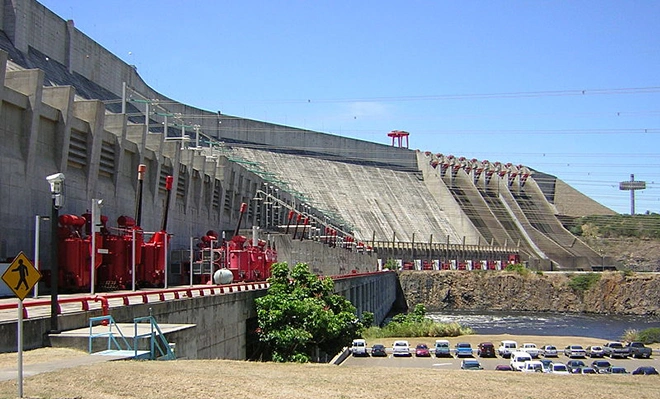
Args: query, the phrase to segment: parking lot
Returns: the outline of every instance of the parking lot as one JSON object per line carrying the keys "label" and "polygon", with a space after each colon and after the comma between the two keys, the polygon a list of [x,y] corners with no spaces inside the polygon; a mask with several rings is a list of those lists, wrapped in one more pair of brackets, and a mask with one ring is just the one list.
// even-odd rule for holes
{"label": "parking lot", "polygon": [[[410,341],[410,356],[392,356],[392,343],[388,340],[380,340],[377,342],[386,345],[387,357],[357,356],[350,356],[341,364],[342,366],[369,367],[422,368],[429,368],[439,370],[461,370],[462,358],[457,358],[452,348],[451,357],[436,357],[433,353],[433,340],[426,340],[432,354],[428,357],[415,357],[415,345],[418,341]],[[624,367],[629,373],[641,366],[653,366],[660,372],[660,353],[656,350],[650,359],[640,359],[626,358],[622,359],[598,358],[578,358],[574,360],[581,360],[588,366],[595,360],[607,360],[614,366]],[[478,360],[484,370],[495,370],[496,365],[507,365],[511,362],[509,358],[503,358],[498,355],[494,358],[482,358],[477,356],[476,345],[472,345],[474,352],[473,358]],[[566,363],[570,358],[566,357],[561,348],[557,357],[547,358],[555,362]],[[499,342],[493,342],[498,348]],[[545,359],[541,355],[538,359]]]}

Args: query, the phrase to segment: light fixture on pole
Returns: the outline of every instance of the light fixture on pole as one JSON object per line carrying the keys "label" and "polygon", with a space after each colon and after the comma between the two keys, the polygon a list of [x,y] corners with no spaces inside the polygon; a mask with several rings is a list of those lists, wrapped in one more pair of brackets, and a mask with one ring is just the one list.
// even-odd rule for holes
{"label": "light fixture on pole", "polygon": [[58,322],[58,285],[59,281],[58,248],[58,228],[59,210],[64,204],[64,186],[65,176],[62,172],[47,176],[46,179],[50,185],[50,189],[52,200],[51,227],[51,306],[50,325],[51,323],[50,333],[59,333]]}

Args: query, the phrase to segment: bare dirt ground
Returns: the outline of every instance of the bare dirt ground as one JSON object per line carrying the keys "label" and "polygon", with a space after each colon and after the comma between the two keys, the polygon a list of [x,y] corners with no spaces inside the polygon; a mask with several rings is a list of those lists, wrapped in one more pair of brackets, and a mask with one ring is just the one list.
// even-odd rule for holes
{"label": "bare dirt ground", "polygon": [[[462,371],[413,368],[346,367],[322,364],[281,364],[218,360],[179,360],[175,361],[117,361],[41,374],[25,379],[24,387],[25,397],[34,398],[138,398],[142,399],[191,398],[285,398],[289,399],[308,398],[367,399],[398,398],[540,398],[549,399],[573,397],[608,398],[660,398],[660,376],[571,375],[543,375],[489,371]],[[490,340],[494,342],[507,338],[513,338],[520,342],[551,342],[558,346],[574,343],[594,343],[594,338],[501,336],[467,336],[450,338],[472,342]],[[0,398],[16,398],[16,380],[0,382]],[[29,357],[36,361],[41,355],[36,354]],[[52,352],[42,359],[52,360]]]}

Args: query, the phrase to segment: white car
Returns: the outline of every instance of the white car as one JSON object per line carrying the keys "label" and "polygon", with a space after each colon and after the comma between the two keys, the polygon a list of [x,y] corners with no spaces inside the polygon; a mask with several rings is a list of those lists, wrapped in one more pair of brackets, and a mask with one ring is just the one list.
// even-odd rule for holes
{"label": "white car", "polygon": [[550,368],[550,373],[558,374],[562,375],[566,375],[570,374],[570,372],[565,364],[561,363],[553,363]]}
{"label": "white car", "polygon": [[368,356],[367,347],[366,341],[363,339],[356,339],[352,341],[351,352],[353,356]]}
{"label": "white car", "polygon": [[521,351],[529,353],[532,358],[538,358],[540,353],[539,349],[537,348],[536,344],[532,343],[523,343],[523,345],[518,349]]}
{"label": "white car", "polygon": [[521,371],[524,372],[536,372],[541,373],[545,372],[544,367],[541,361],[535,360],[525,361]]}
{"label": "white car", "polygon": [[500,345],[498,349],[498,352],[501,357],[508,358],[510,357],[512,353],[516,351],[518,346],[516,341],[508,340],[503,340]]}
{"label": "white car", "polygon": [[392,350],[393,356],[409,356],[411,355],[410,351],[410,347],[408,341],[400,340],[401,341],[396,341],[394,342]]}
{"label": "white car", "polygon": [[511,368],[515,371],[521,371],[525,367],[525,363],[533,360],[531,356],[526,352],[517,351],[510,354],[510,364]]}

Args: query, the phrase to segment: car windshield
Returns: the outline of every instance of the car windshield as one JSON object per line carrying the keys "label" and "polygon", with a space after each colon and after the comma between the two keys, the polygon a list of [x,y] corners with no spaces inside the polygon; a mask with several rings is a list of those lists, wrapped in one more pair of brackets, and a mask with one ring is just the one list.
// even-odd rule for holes
{"label": "car windshield", "polygon": [[556,371],[567,371],[567,369],[565,365],[557,364],[558,365],[553,365],[553,370]]}
{"label": "car windshield", "polygon": [[470,344],[468,343],[460,343],[456,345],[458,346],[456,347],[461,348],[470,348]]}

